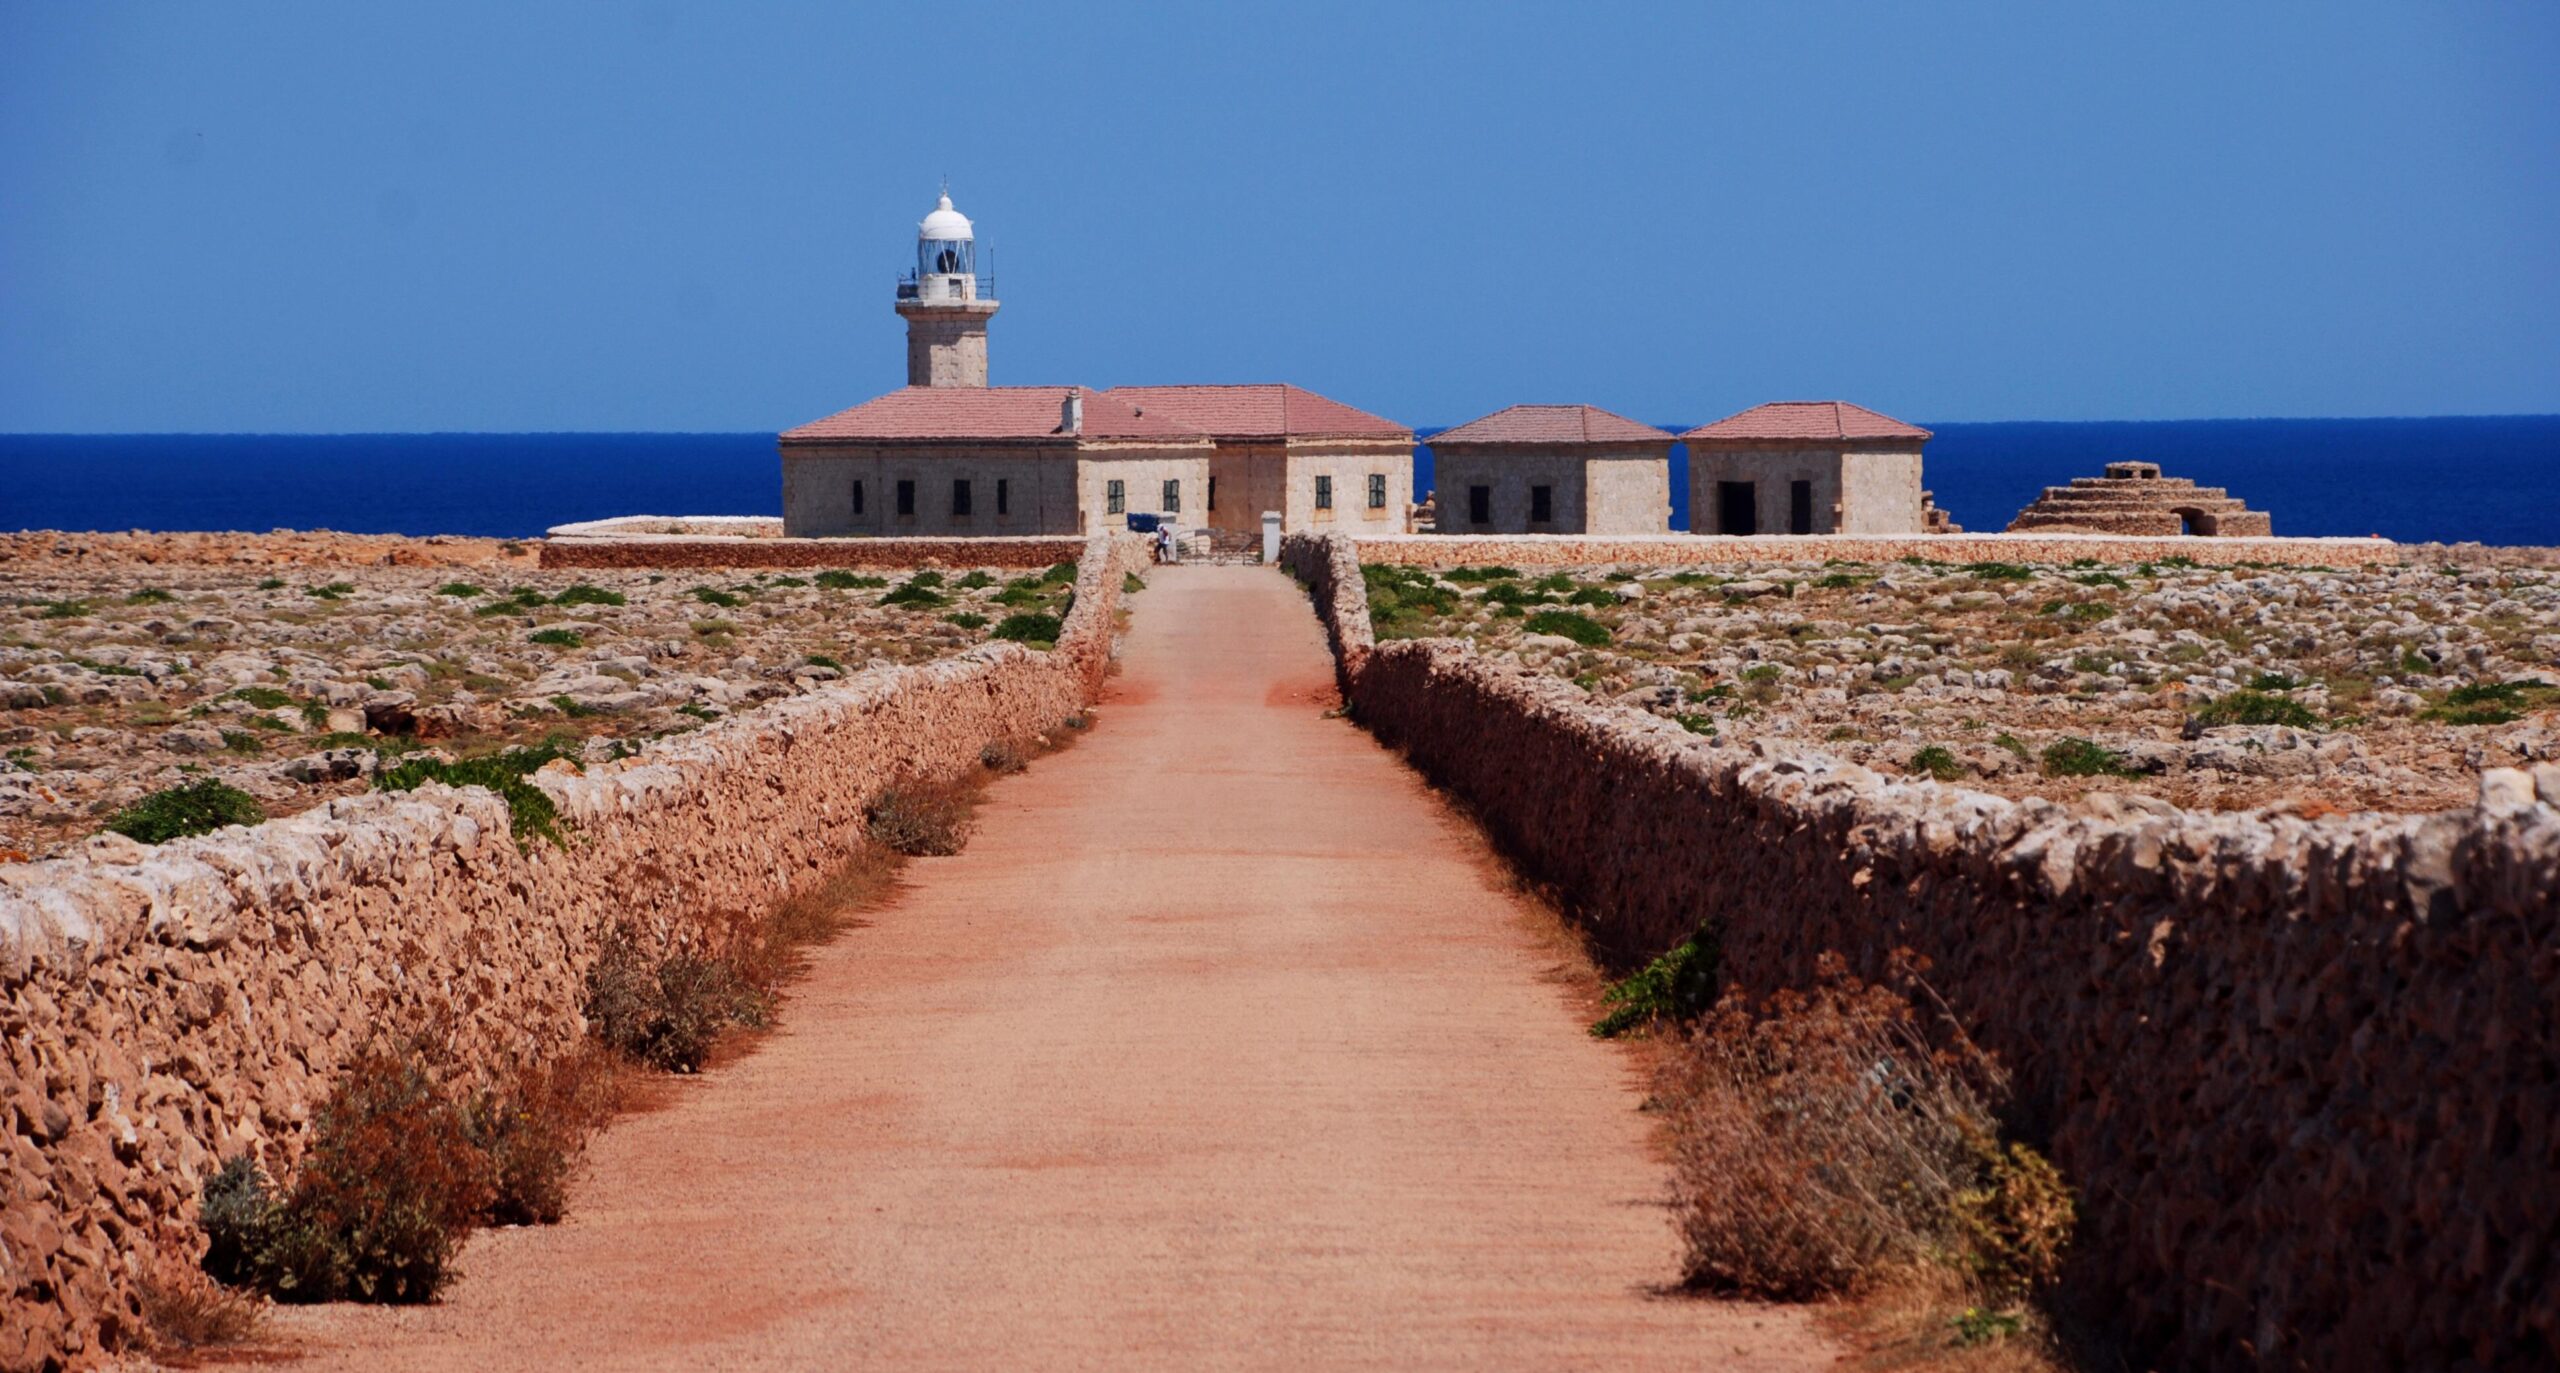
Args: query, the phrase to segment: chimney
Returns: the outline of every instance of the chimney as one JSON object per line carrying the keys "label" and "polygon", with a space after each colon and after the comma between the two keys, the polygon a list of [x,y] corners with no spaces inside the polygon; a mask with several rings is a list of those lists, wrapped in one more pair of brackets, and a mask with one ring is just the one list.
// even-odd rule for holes
{"label": "chimney", "polygon": [[1068,387],[1062,397],[1059,432],[1070,435],[1081,435],[1083,416],[1083,395],[1080,387]]}

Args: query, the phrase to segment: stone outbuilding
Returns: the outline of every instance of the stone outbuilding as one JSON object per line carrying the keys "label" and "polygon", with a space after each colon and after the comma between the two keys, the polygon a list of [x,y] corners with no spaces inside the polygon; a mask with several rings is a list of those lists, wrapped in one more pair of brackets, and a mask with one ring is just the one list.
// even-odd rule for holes
{"label": "stone outbuilding", "polygon": [[1701,534],[1748,535],[1777,533],[1883,535],[1915,534],[1951,530],[1922,487],[1922,452],[1931,432],[1841,400],[1764,404],[1682,434],[1690,453],[1691,528]]}
{"label": "stone outbuilding", "polygon": [[1453,534],[1660,534],[1669,530],[1669,454],[1675,439],[1671,433],[1589,405],[1514,405],[1433,436],[1436,530]]}
{"label": "stone outbuilding", "polygon": [[1162,513],[1196,526],[1209,482],[1213,441],[1197,430],[1081,387],[911,386],[781,434],[785,535],[796,537],[863,535],[1081,535],[1121,525],[1127,512]]}
{"label": "stone outbuilding", "polygon": [[2199,487],[2189,479],[2164,478],[2157,463],[2130,461],[2105,464],[2103,477],[2074,479],[2068,487],[2048,487],[2008,525],[2009,532],[2083,532],[2143,536],[2265,537],[2272,534],[2270,515],[2250,509],[2223,489]]}
{"label": "stone outbuilding", "polygon": [[1337,530],[1354,534],[1404,533],[1412,501],[1413,431],[1408,427],[1290,384],[1124,385],[1104,394],[1141,412],[1206,433],[1215,444],[1202,510],[1184,522],[1230,535],[1259,534],[1262,512],[1279,511],[1286,532]]}

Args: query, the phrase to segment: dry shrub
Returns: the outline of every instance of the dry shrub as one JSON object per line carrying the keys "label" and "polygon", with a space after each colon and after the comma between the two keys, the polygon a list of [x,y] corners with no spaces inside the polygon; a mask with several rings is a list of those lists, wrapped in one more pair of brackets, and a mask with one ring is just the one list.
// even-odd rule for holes
{"label": "dry shrub", "polygon": [[949,856],[959,852],[967,837],[971,796],[966,788],[947,782],[909,780],[892,783],[873,800],[866,813],[868,832],[875,841],[904,856]]}
{"label": "dry shrub", "polygon": [[733,1024],[762,1024],[769,1008],[768,992],[751,981],[736,958],[684,950],[653,958],[633,928],[624,925],[608,932],[587,978],[585,1015],[593,1032],[606,1046],[641,1062],[670,1071],[698,1071],[719,1035]]}
{"label": "dry shrub", "polygon": [[[1998,1150],[1994,1110],[2006,1085],[1990,1058],[1948,1026],[1949,1049],[1933,1046],[1904,995],[1850,978],[1838,957],[1826,955],[1813,990],[1781,992],[1757,1005],[1729,993],[1666,1061],[1662,1086],[1675,1158],[1675,1201],[1691,1284],[1786,1300],[1858,1291],[1887,1271],[1959,1255],[1990,1292],[2009,1297],[2051,1277],[2069,1228],[2069,1194],[2047,1164],[2020,1146]],[[1898,957],[1896,979],[1917,987],[1917,962]]]}
{"label": "dry shrub", "polygon": [[485,1156],[490,1197],[482,1219],[493,1225],[554,1224],[565,1214],[568,1185],[588,1137],[605,1123],[627,1098],[617,1059],[591,1043],[522,1074],[504,1088],[484,1090],[472,1099],[464,1114],[466,1133]]}
{"label": "dry shrub", "polygon": [[222,1287],[198,1266],[164,1253],[156,1258],[137,1286],[141,1309],[152,1348],[166,1353],[245,1343],[256,1336],[264,1311],[255,1295]]}
{"label": "dry shrub", "polygon": [[980,762],[988,771],[998,774],[1009,774],[1025,771],[1036,752],[1036,745],[1024,740],[1007,738],[990,741],[981,748]]}
{"label": "dry shrub", "polygon": [[450,1258],[491,1197],[487,1157],[470,1139],[462,1111],[440,1093],[415,1052],[374,1050],[359,1055],[315,1116],[311,1145],[289,1193],[277,1199],[252,1159],[232,1159],[205,1187],[200,1220],[212,1241],[204,1262],[207,1272],[224,1281],[255,1286],[282,1301],[308,1302],[347,1299],[391,1303],[429,1301],[450,1275]]}

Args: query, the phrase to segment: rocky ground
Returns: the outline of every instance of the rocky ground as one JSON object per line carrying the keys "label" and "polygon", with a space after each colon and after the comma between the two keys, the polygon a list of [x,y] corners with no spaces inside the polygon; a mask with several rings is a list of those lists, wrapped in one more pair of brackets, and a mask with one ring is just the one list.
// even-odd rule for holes
{"label": "rocky ground", "polygon": [[1494,569],[1367,569],[1379,636],[1463,635],[1495,653],[1723,739],[1787,736],[1887,772],[1922,773],[2009,796],[2106,794],[2105,805],[2423,811],[2471,804],[2479,768],[2560,759],[2560,574],[2541,569],[2408,566],[2347,571],[2240,568],[1900,564],[1777,564],[1704,572],[1602,567],[1541,578]]}
{"label": "rocky ground", "polygon": [[901,573],[540,572],[521,548],[489,540],[410,540],[323,535],[223,536],[0,535],[0,860],[41,856],[88,837],[140,796],[210,775],[251,794],[276,816],[365,788],[378,766],[422,750],[456,758],[550,739],[583,756],[598,757],[874,666],[928,661],[986,641],[1011,615],[1063,615],[1071,575],[984,570]]}

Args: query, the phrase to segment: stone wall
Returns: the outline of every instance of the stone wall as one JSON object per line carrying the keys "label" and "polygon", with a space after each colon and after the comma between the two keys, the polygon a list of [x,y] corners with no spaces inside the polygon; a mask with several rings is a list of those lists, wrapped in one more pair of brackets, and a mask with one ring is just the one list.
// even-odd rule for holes
{"label": "stone wall", "polygon": [[[2410,557],[2407,547],[2381,539],[2325,538],[2137,538],[2101,535],[1997,535],[1969,534],[1882,536],[1821,535],[1733,537],[1680,534],[1653,536],[1489,536],[1460,534],[1374,537],[1359,534],[1360,560],[1439,568],[1492,564],[1520,567],[1568,567],[1619,563],[1635,566],[1680,566],[1837,559],[1853,562],[1886,562],[1913,556],[1959,564],[1970,562],[2065,563],[2085,557],[2122,565],[2182,556],[2202,565],[2262,564],[2338,567],[2401,563]],[[1441,525],[1450,529],[1450,507],[1443,499]]]}
{"label": "stone wall", "polygon": [[746,536],[706,536],[623,535],[599,537],[552,538],[539,544],[540,565],[546,568],[895,568],[942,567],[1044,568],[1080,557],[1087,544],[1081,536],[904,538],[864,537],[814,539]]}
{"label": "stone wall", "polygon": [[1073,613],[1053,653],[999,643],[930,665],[876,670],[652,746],[630,760],[536,780],[558,803],[567,848],[513,842],[504,805],[485,791],[441,788],[351,798],[299,816],[150,848],[109,837],[80,857],[0,867],[0,1289],[0,1369],[92,1362],[137,1321],[135,1280],[160,1240],[187,1233],[200,1183],[221,1158],[254,1149],[271,1168],[289,1167],[337,1070],[373,1036],[432,1032],[449,1064],[464,1075],[494,1075],[562,1048],[583,1033],[579,991],[603,933],[626,920],[663,947],[716,937],[715,913],[757,914],[821,881],[862,845],[864,806],[894,779],[967,772],[988,740],[1047,732],[1088,703],[1107,671],[1122,573],[1144,564],[1143,542],[1123,536],[1086,545]]}
{"label": "stone wall", "polygon": [[1606,957],[1629,964],[1713,925],[1731,981],[1756,990],[1806,982],[1825,949],[1872,975],[1897,946],[1927,955],[1934,987],[2015,1076],[2014,1125],[2048,1148],[2082,1195],[2083,1216],[2068,1298],[2125,1336],[2144,1368],[2550,1367],[2560,1352],[2560,873],[2560,778],[2489,774],[2481,809],[2438,815],[2301,819],[2253,814],[2116,817],[1880,776],[1802,748],[1715,745],[1644,712],[1596,703],[1569,683],[1490,665],[1453,640],[1372,643],[1354,555],[1293,538],[1283,559],[1311,588],[1345,657],[1353,716],[1466,801],[1515,860],[1562,890]]}

